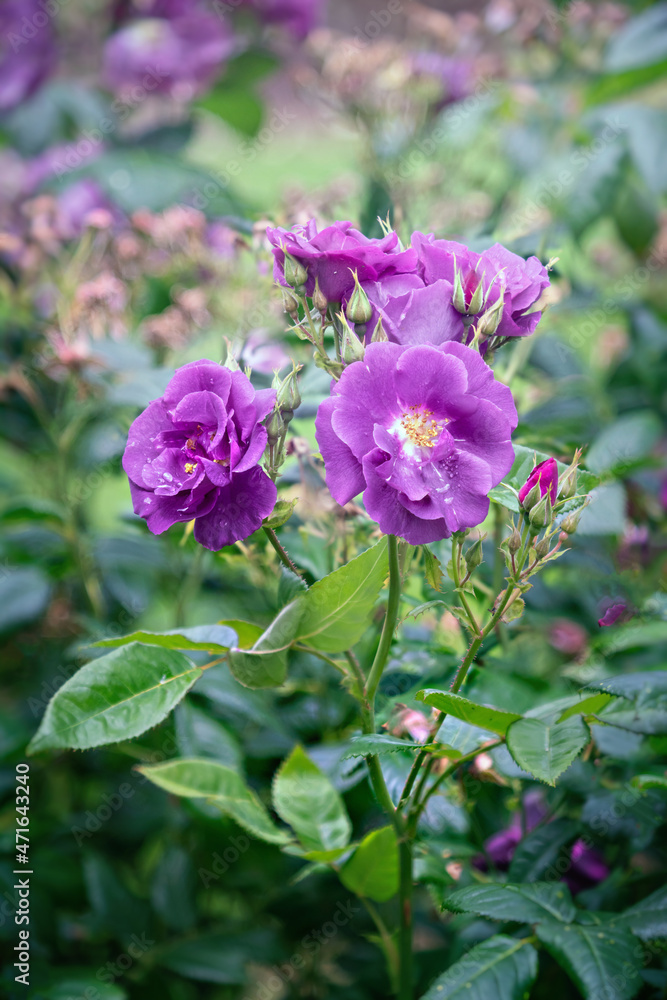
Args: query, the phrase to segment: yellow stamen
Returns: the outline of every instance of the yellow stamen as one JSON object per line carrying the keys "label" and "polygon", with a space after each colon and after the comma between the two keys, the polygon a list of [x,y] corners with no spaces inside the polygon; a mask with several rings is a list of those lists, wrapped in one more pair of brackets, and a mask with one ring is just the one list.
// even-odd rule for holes
{"label": "yellow stamen", "polygon": [[185,462],[185,469],[186,473],[191,474],[195,471],[196,465],[196,463],[187,462],[186,464]]}
{"label": "yellow stamen", "polygon": [[412,405],[402,416],[401,423],[407,435],[413,443],[421,447],[433,448],[440,433],[440,423],[435,419],[428,419],[433,417],[433,411],[422,409],[417,405]]}

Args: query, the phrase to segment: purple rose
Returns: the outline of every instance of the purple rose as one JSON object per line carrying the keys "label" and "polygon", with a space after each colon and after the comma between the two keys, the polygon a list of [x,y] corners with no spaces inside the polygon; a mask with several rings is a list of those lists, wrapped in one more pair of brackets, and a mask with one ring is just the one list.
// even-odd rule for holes
{"label": "purple rose", "polygon": [[130,22],[112,35],[106,43],[104,53],[104,77],[110,89],[121,94],[139,86],[147,96],[152,93],[164,93],[180,99],[190,99],[205,90],[221,72],[235,45],[232,34],[224,21],[206,10],[193,6],[191,10],[173,17],[152,17]]}
{"label": "purple rose", "polygon": [[270,389],[256,391],[246,376],[239,370],[233,372],[206,359],[181,366],[169,382],[163,397],[152,402],[131,426],[122,465],[129,478],[134,512],[145,519],[153,534],[160,534],[175,523],[195,520],[194,536],[199,543],[214,551],[247,537],[260,527],[264,517],[271,513],[276,499],[276,486],[259,466],[267,441],[267,431],[261,423],[274,407],[275,391]]}
{"label": "purple rose", "polygon": [[499,338],[528,335],[535,329],[541,317],[541,312],[531,310],[549,283],[547,270],[535,256],[525,260],[498,244],[478,255],[462,244],[452,241],[437,239],[431,234],[427,236],[415,232],[410,243],[418,252],[420,271],[427,285],[443,278],[454,286],[457,274],[462,284],[466,307],[470,307],[475,292],[481,283],[482,288],[479,297],[483,303],[479,309],[473,309],[471,314],[476,315],[496,304],[501,294],[503,298],[503,309],[495,336]]}
{"label": "purple rose", "polygon": [[56,62],[56,53],[52,17],[45,13],[43,5],[34,0],[4,0],[0,5],[0,112],[9,111],[31,96],[54,70]]}
{"label": "purple rose", "polygon": [[367,338],[369,342],[378,321],[382,321],[382,327],[391,342],[405,345],[430,344],[438,345],[455,340],[462,342],[466,333],[462,315],[452,305],[453,285],[445,279],[440,279],[428,284],[417,274],[406,273],[386,276],[377,281],[362,283],[374,313],[367,325]]}
{"label": "purple rose", "polygon": [[384,342],[368,345],[363,361],[349,365],[327,399],[319,407],[316,423],[317,440],[325,463],[327,485],[336,502],[344,504],[363,491],[366,510],[384,532],[398,535],[415,545],[448,537],[456,530],[477,525],[485,519],[489,506],[488,493],[512,467],[514,452],[510,438],[518,419],[510,390],[495,380],[492,371],[477,353],[461,344],[402,346]]}
{"label": "purple rose", "polygon": [[[600,852],[596,848],[587,846],[584,840],[578,838],[571,847],[569,865],[561,879],[574,894],[591,887],[606,879],[610,870]],[[498,871],[508,871],[517,847],[524,837],[520,816],[515,814],[509,826],[487,839],[484,845],[484,853],[473,860],[474,866],[483,871],[488,870],[488,860]],[[545,820],[547,810],[540,792],[532,791],[524,795],[523,804],[526,832],[529,833]]]}
{"label": "purple rose", "polygon": [[330,302],[341,303],[354,287],[353,272],[357,272],[360,282],[373,282],[385,276],[414,271],[416,266],[416,254],[414,250],[402,250],[397,234],[392,232],[381,239],[369,239],[353,228],[350,222],[340,221],[318,232],[316,220],[311,220],[304,226],[295,226],[291,231],[279,227],[267,229],[267,236],[274,249],[274,279],[283,286],[289,287],[284,275],[285,250],[305,267],[307,272],[306,293],[312,295],[317,277],[321,291]]}
{"label": "purple rose", "polygon": [[543,292],[550,284],[547,270],[535,255],[525,259],[511,252],[497,242],[481,255],[483,266],[488,265],[498,273],[504,293],[504,303],[502,316],[496,333],[496,337],[524,336],[534,331],[541,317],[541,312],[533,309]]}
{"label": "purple rose", "polygon": [[535,486],[538,486],[540,499],[548,493],[552,504],[556,502],[558,490],[558,470],[556,460],[552,458],[548,458],[534,467],[518,494],[519,503],[523,504],[526,498]]}

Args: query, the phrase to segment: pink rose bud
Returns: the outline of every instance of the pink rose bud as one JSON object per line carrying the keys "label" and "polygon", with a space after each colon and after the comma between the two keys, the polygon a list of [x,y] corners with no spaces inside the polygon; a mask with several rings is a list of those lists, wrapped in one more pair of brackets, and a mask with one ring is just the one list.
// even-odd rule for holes
{"label": "pink rose bud", "polygon": [[615,624],[619,618],[627,612],[627,605],[624,603],[616,603],[609,606],[602,617],[598,621],[598,626],[611,626]]}
{"label": "pink rose bud", "polygon": [[[552,505],[556,503],[558,487],[558,470],[556,460],[551,457],[536,465],[530,474],[526,482],[521,488],[518,495],[519,502],[528,509],[548,494]],[[529,504],[523,503],[536,486],[538,490],[531,496]]]}

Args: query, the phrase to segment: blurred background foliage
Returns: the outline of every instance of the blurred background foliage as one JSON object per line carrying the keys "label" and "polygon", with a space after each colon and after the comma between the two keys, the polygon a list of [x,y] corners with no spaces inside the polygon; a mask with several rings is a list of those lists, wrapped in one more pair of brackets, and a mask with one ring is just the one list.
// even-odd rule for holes
{"label": "blurred background foliage", "polygon": [[[567,458],[580,445],[586,466],[602,478],[569,553],[533,586],[509,656],[494,647],[476,669],[472,695],[518,711],[614,673],[666,667],[665,570],[667,367],[667,4],[493,0],[489,3],[312,3],[279,0],[13,3],[0,3],[0,622],[3,684],[0,699],[0,932],[6,995],[26,996],[13,982],[13,775],[50,695],[91,654],[90,642],[112,635],[236,618],[266,623],[292,594],[262,536],[213,555],[178,528],[156,539],[133,514],[120,460],[129,424],[180,364],[203,356],[222,361],[232,350],[264,386],[291,355],[305,362],[303,344],[287,333],[264,236],[267,219],[278,224],[352,217],[369,236],[387,214],[406,243],[413,228],[464,241],[479,250],[499,239],[518,253],[556,259],[549,307],[536,335],[502,352],[497,373],[512,382],[521,416],[517,442]],[[243,772],[265,800],[278,761],[300,740],[344,794],[358,835],[380,821],[359,761],[341,759],[341,745],[356,730],[353,704],[324,664],[297,653],[288,683],[276,693],[242,689],[223,666],[211,670],[169,721],[134,743],[88,753],[37,757],[32,763],[32,979],[35,1000],[381,998],[389,989],[368,915],[327,870],[305,873],[301,862],[251,838],[207,806],[167,797],[131,769],[134,763],[187,755],[212,757]],[[617,911],[665,881],[665,791],[628,785],[634,774],[664,775],[664,739],[616,729],[596,736],[605,764],[593,753],[573,764],[555,790],[531,788],[504,757],[480,761],[467,804],[457,790],[433,799],[424,836],[416,940],[421,985],[493,930],[486,921],[443,914],[438,901],[449,887],[506,863],[488,847],[503,830],[536,879],[584,834],[595,846],[590,866],[570,867],[580,906]],[[328,573],[365,533],[360,511],[331,504],[314,450],[313,416],[328,387],[325,373],[306,365],[283,489],[301,501],[281,537],[309,581]],[[436,609],[406,622],[384,683],[382,720],[396,733],[420,729],[413,692],[447,682],[465,642],[455,618]],[[665,997],[667,976],[657,951],[643,972],[642,997]],[[545,964],[533,996],[553,997],[573,988],[554,964]],[[607,631],[595,624],[607,606],[625,603],[626,619]],[[389,783],[398,784],[409,763],[399,753],[386,758]],[[415,603],[439,596],[423,582],[411,596]],[[531,834],[530,803],[540,819]]]}

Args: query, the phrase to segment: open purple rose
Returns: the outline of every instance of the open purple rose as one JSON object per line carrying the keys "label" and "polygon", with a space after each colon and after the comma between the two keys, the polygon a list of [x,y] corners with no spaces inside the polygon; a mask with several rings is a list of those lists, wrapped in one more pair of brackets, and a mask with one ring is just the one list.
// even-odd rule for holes
{"label": "open purple rose", "polygon": [[540,499],[548,493],[552,504],[556,502],[558,490],[558,470],[556,460],[552,458],[548,458],[534,467],[518,494],[519,503],[523,504],[526,498],[533,488],[538,484]]}
{"label": "open purple rose", "polygon": [[152,402],[131,426],[122,465],[129,478],[134,512],[145,519],[153,534],[161,534],[175,523],[195,520],[194,536],[199,543],[214,551],[247,537],[261,526],[262,520],[273,510],[277,491],[274,483],[259,466],[267,442],[267,432],[262,422],[274,407],[275,393],[273,389],[256,390],[241,371],[232,371],[208,360],[189,363],[178,369],[168,384],[163,397]]}
{"label": "open purple rose", "polygon": [[291,231],[279,227],[267,229],[267,236],[274,249],[274,279],[283,286],[289,287],[284,275],[285,250],[305,267],[307,272],[306,293],[312,295],[317,277],[320,290],[330,302],[341,303],[354,289],[353,272],[357,272],[360,282],[374,282],[385,276],[414,271],[416,264],[415,250],[402,250],[397,234],[393,232],[380,239],[369,239],[353,228],[351,222],[339,221],[319,232],[315,220],[311,220],[304,226],[295,226]]}
{"label": "open purple rose", "polygon": [[[549,282],[547,270],[535,256],[525,260],[497,243],[480,255],[459,243],[415,232],[411,243],[418,253],[420,271],[427,285],[443,279],[454,285],[456,274],[461,279],[468,307],[477,288],[481,282],[485,309],[491,307],[503,296],[503,309],[495,336],[499,338],[526,335],[534,331],[541,317],[541,312],[532,310]],[[482,309],[473,311],[478,314]]]}
{"label": "open purple rose", "polygon": [[362,491],[367,512],[385,533],[399,535],[414,545],[449,537],[454,531],[480,524],[489,510],[488,493],[512,467],[514,452],[510,438],[518,419],[510,389],[495,380],[492,371],[475,351],[460,344],[404,346],[384,342],[368,345],[364,360],[347,366],[331,394],[319,407],[316,422],[317,439],[325,464],[327,485],[336,502],[345,504]]}

